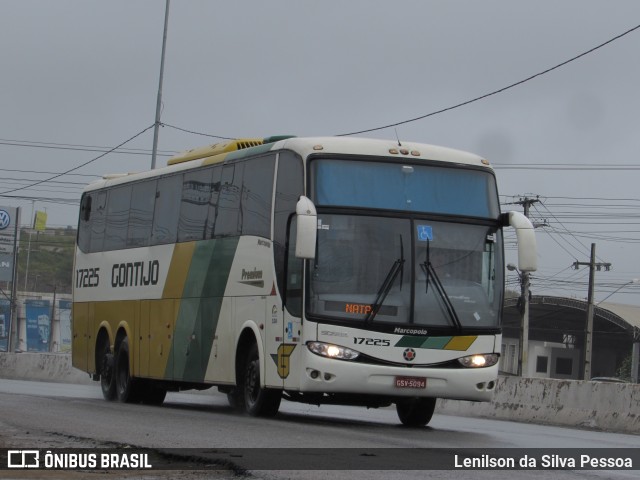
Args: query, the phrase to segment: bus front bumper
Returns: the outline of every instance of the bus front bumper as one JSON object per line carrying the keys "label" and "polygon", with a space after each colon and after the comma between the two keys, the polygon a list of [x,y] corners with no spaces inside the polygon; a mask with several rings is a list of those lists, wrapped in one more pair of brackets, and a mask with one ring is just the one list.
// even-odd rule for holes
{"label": "bus front bumper", "polygon": [[305,349],[304,356],[304,368],[300,373],[300,392],[362,394],[396,397],[431,397],[477,401],[490,401],[494,392],[498,375],[498,365],[481,368],[430,368],[377,365],[327,358],[312,353]]}

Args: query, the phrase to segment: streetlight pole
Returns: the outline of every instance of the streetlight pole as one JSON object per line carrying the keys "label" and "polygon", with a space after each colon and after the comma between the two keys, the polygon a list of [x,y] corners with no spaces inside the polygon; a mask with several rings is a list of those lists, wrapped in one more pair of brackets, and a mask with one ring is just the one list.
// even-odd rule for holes
{"label": "streetlight pole", "polygon": [[[631,361],[631,381],[635,383],[640,383],[639,373],[640,353],[640,328],[634,326],[633,331],[633,337]],[[599,305],[619,291],[629,285],[640,283],[640,279],[635,278],[627,282],[616,289],[602,300],[595,305]]]}
{"label": "streetlight pole", "polygon": [[640,283],[640,279],[636,278],[635,278],[627,282],[620,286],[602,300],[597,303],[596,306],[600,305],[602,303],[609,298],[622,289],[630,285]]}

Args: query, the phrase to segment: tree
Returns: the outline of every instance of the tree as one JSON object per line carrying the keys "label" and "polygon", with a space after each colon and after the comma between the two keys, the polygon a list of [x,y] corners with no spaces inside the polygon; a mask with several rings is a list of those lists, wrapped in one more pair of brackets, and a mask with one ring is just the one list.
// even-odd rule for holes
{"label": "tree", "polygon": [[625,358],[616,372],[616,377],[631,382],[632,359],[632,355],[630,354]]}
{"label": "tree", "polygon": [[25,289],[25,274],[26,276],[26,291],[53,292],[54,287],[58,293],[71,293],[71,288],[73,272],[73,261],[75,242],[75,230],[65,229],[49,229],[45,232],[34,232],[30,230],[23,229],[20,236],[18,262],[18,274],[17,285],[19,289]]}

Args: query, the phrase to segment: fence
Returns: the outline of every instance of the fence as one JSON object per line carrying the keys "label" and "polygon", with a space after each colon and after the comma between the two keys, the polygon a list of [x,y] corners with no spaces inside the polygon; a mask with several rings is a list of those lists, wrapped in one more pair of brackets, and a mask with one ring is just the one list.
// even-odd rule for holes
{"label": "fence", "polygon": [[0,300],[0,352],[14,351],[19,352],[40,352],[65,353],[71,351],[71,300],[70,295],[57,295],[53,293],[43,294],[30,292],[30,293],[17,293],[16,310],[13,318],[18,321],[10,322],[11,314],[10,301],[6,299]]}

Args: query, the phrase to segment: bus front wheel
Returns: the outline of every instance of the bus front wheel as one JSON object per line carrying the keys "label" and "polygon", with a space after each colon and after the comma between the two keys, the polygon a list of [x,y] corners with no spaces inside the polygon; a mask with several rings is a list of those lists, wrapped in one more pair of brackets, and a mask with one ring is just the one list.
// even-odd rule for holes
{"label": "bus front wheel", "polygon": [[253,344],[249,350],[243,380],[244,400],[246,412],[253,416],[274,416],[277,414],[281,400],[281,392],[277,390],[262,388],[260,382],[260,365],[258,349],[256,344]]}
{"label": "bus front wheel", "polygon": [[435,410],[436,400],[435,398],[408,398],[399,400],[396,403],[396,408],[399,419],[403,425],[411,427],[423,427],[429,423]]}

